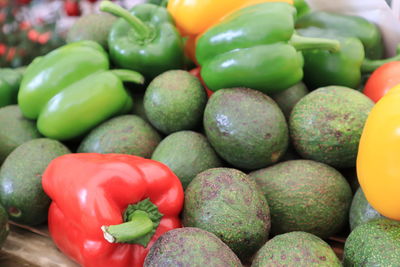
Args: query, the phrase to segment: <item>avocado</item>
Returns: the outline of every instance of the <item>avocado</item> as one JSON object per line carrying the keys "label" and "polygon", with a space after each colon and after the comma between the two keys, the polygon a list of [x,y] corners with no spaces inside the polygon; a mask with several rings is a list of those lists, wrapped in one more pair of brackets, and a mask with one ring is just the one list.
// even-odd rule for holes
{"label": "avocado", "polygon": [[243,170],[253,170],[262,168],[277,162],[283,155],[287,149],[289,137],[288,132],[288,127],[284,115],[276,103],[268,96],[256,90],[245,88],[232,88],[228,89],[221,89],[212,94],[205,108],[203,123],[206,134],[209,141],[219,155],[225,160],[236,168]]}
{"label": "avocado", "polygon": [[8,105],[17,104],[17,97],[20,84],[22,77],[23,71],[17,70],[18,69],[4,68],[0,68],[0,108]]}
{"label": "avocado", "polygon": [[342,267],[341,263],[332,249],[325,241],[314,235],[306,232],[295,231],[293,232],[287,233],[276,236],[267,242],[257,253],[252,263],[251,267],[264,267],[287,266],[299,267],[302,266],[306,267],[319,266]]}
{"label": "avocado", "polygon": [[347,168],[341,169],[339,170],[345,178],[346,178],[350,185],[354,196],[360,186],[358,179],[356,167],[351,167],[353,168]]}
{"label": "avocado", "polygon": [[346,240],[344,248],[344,255],[343,264],[345,267],[356,266],[383,266],[387,267],[394,266],[400,266],[400,222],[384,218],[372,220],[355,228],[350,234]]}
{"label": "avocado", "polygon": [[144,107],[146,115],[152,125],[164,134],[168,134],[183,130],[192,130],[199,126],[201,122],[205,105],[207,101],[207,97],[205,91],[198,78],[186,71],[182,70],[170,70],[159,75],[154,79],[150,83],[146,90],[144,97]]}
{"label": "avocado", "polygon": [[4,161],[7,156],[17,147],[23,143],[27,141],[41,137],[41,135],[37,129],[35,122],[24,118],[18,106],[16,105],[11,105],[0,108],[0,125],[3,125],[0,128],[0,164]]}
{"label": "avocado", "polygon": [[0,250],[4,243],[10,231],[8,221],[8,216],[6,211],[2,205],[0,205]]}
{"label": "avocado", "polygon": [[0,201],[8,213],[10,220],[19,223],[27,225],[36,225],[45,222],[47,218],[47,212],[51,201],[47,195],[43,192],[41,180],[42,175],[50,162],[55,158],[70,152],[63,144],[55,140],[44,138],[39,138],[24,143],[16,148],[5,160],[0,170]]}
{"label": "avocado", "polygon": [[161,140],[159,133],[148,123],[140,117],[136,115],[122,115],[111,119],[104,122],[92,130],[82,141],[78,149],[78,153],[115,153],[135,155],[141,157],[150,158],[154,150]]}
{"label": "avocado", "polygon": [[221,167],[222,163],[218,156],[213,149],[204,135],[193,131],[180,131],[171,134],[162,140],[153,153],[151,159],[161,162],[168,166],[179,178],[184,188],[185,188],[198,173],[211,168]]}
{"label": "avocado", "polygon": [[310,160],[299,159],[282,162],[269,167],[252,172],[248,175],[256,182],[263,192],[268,202],[270,208],[272,223],[271,233],[275,235],[295,231],[302,231],[311,233],[322,238],[326,238],[338,232],[347,224],[348,214],[352,198],[351,188],[345,178],[336,170],[328,165]]}
{"label": "avocado", "polygon": [[103,46],[103,48],[108,49],[108,35],[110,31],[113,24],[117,19],[116,17],[107,13],[94,13],[90,14],[84,15],[77,19],[68,32],[66,38],[67,43],[75,42],[83,40],[91,40],[96,42]]}
{"label": "avocado", "polygon": [[147,122],[150,123],[146,115],[144,108],[144,93],[142,94],[134,94],[132,95],[134,103],[133,107],[132,112],[134,115],[137,115],[143,119]]}
{"label": "avocado", "polygon": [[144,261],[144,267],[174,267],[178,266],[183,267],[201,267],[205,266],[220,267],[241,267],[242,265],[240,261],[230,248],[213,234],[198,228],[188,227],[171,230],[160,236],[152,246]]}
{"label": "avocado", "polygon": [[367,222],[374,219],[381,218],[385,218],[369,204],[361,188],[361,186],[357,191],[353,198],[350,209],[349,221],[350,225],[350,229],[353,230],[359,225]]}
{"label": "avocado", "polygon": [[292,140],[295,148],[302,158],[313,160],[328,164],[336,168],[354,167],[355,165],[359,142],[364,125],[370,111],[374,105],[373,101],[363,94],[353,89],[340,86],[329,86],[327,87],[322,87],[310,93],[301,99],[294,107],[290,116],[289,125]]}
{"label": "avocado", "polygon": [[284,114],[287,119],[289,119],[290,115],[291,112],[296,103],[302,98],[309,93],[308,89],[307,88],[303,82],[300,82],[281,92],[275,93],[276,94],[271,94],[271,98],[276,102]]}
{"label": "avocado", "polygon": [[270,216],[268,204],[265,198],[254,181],[249,178],[246,174],[238,170],[230,168],[213,168],[202,172],[197,175],[188,186],[185,191],[185,199],[183,213],[183,225],[186,227],[196,227],[213,233],[232,249],[239,258],[243,261],[247,260],[267,241],[270,228]]}

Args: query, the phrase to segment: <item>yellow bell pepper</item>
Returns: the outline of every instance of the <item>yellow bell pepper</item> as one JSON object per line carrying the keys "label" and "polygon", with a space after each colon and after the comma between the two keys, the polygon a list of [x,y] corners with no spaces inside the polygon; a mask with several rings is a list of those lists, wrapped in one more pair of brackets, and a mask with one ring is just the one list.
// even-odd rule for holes
{"label": "yellow bell pepper", "polygon": [[235,11],[244,7],[264,2],[285,2],[293,4],[293,0],[169,0],[167,7],[168,10],[174,19],[177,27],[183,36],[188,36],[189,40],[186,45],[186,49],[190,57],[194,60],[194,49],[196,37],[221,20],[225,16]]}
{"label": "yellow bell pepper", "polygon": [[387,217],[396,220],[400,220],[400,84],[391,89],[372,109],[365,124],[360,141],[357,162],[357,173],[360,184],[368,201],[378,212]]}

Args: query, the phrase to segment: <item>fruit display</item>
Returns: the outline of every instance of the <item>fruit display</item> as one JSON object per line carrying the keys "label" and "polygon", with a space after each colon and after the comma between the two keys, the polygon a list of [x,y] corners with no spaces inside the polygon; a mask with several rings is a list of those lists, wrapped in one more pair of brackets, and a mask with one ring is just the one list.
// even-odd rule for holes
{"label": "fruit display", "polygon": [[[37,266],[127,267],[268,266],[400,266],[399,152],[400,148],[400,33],[389,34],[379,21],[361,12],[333,12],[331,5],[323,9],[313,0],[49,0],[16,1],[0,0],[0,267],[3,255],[12,254]],[[21,229],[38,234],[47,242],[40,262],[25,248],[31,243]],[[390,10],[398,1],[371,0]],[[49,11],[44,20],[40,19],[43,9]],[[54,248],[56,259],[46,250]]]}

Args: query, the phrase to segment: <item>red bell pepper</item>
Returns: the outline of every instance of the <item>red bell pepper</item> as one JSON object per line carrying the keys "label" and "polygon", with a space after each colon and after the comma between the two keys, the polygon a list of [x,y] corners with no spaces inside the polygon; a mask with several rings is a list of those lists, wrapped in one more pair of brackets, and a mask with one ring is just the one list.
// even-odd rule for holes
{"label": "red bell pepper", "polygon": [[365,85],[363,92],[366,95],[375,102],[377,102],[392,88],[400,83],[400,61],[395,61],[393,62],[387,63],[381,66],[374,71],[368,79]]}
{"label": "red bell pepper", "polygon": [[145,258],[150,248],[160,235],[169,230],[181,227],[181,223],[178,216],[182,208],[184,195],[181,183],[174,173],[166,166],[159,162],[130,155],[114,154],[77,153],[62,156],[57,158],[50,163],[43,175],[42,182],[44,190],[52,200],[49,211],[48,224],[51,237],[60,250],[68,256],[83,266],[90,267],[131,267],[142,266]]}

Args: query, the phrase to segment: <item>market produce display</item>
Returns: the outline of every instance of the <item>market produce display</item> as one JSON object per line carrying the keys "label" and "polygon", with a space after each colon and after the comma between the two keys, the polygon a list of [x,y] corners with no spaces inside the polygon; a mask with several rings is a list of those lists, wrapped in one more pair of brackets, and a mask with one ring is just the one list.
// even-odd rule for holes
{"label": "market produce display", "polygon": [[[62,0],[62,12],[74,22],[62,36],[56,28],[43,33],[36,26],[42,23],[21,24],[9,16],[30,11],[37,3],[24,2],[24,8],[16,8],[15,3],[0,2],[0,63],[8,63],[0,67],[0,256],[14,246],[15,229],[24,228],[43,233],[61,258],[84,267],[205,266],[400,266],[399,154],[400,44],[388,44],[388,31],[368,16],[314,9],[313,0],[143,0],[125,1]],[[14,39],[17,33],[26,34],[41,48],[26,55],[19,52],[30,47],[25,39],[3,40],[6,32]],[[50,38],[62,37],[62,41],[51,46]],[[15,49],[4,48],[1,43],[12,45]]]}

